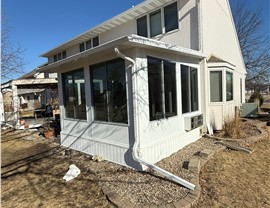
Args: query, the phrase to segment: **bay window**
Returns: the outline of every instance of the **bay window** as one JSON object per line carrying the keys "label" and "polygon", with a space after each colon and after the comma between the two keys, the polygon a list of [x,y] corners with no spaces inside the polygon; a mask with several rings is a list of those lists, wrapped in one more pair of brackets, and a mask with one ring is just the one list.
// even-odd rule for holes
{"label": "bay window", "polygon": [[211,102],[222,102],[223,98],[222,100],[222,71],[211,71],[210,74],[210,98]]}

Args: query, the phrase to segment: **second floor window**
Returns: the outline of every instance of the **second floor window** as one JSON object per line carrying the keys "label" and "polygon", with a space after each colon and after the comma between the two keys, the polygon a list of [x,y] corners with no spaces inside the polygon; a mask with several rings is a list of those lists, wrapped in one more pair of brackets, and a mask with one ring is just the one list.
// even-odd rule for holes
{"label": "second floor window", "polygon": [[150,35],[151,37],[156,36],[162,33],[161,22],[161,10],[157,10],[159,11],[156,11],[150,14]]}
{"label": "second floor window", "polygon": [[162,34],[175,30],[179,28],[178,11],[177,2],[168,5],[147,15],[141,17],[137,19],[137,34],[144,37],[154,37],[158,35]]}
{"label": "second floor window", "polygon": [[148,36],[147,31],[147,16],[144,16],[140,18],[137,20],[137,34],[141,36],[146,37]]}

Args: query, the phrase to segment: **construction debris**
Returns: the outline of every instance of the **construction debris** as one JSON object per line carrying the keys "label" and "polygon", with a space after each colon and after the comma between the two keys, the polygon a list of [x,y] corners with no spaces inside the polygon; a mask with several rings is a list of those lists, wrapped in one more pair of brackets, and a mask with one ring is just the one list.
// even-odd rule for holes
{"label": "construction debris", "polygon": [[81,172],[80,169],[75,165],[73,164],[69,166],[69,170],[68,171],[63,178],[65,181],[69,181],[77,177]]}
{"label": "construction debris", "polygon": [[234,144],[225,143],[221,141],[216,141],[215,144],[220,144],[227,147],[228,148],[235,150],[242,151],[250,154],[251,152],[252,154],[253,150],[248,148],[247,148]]}

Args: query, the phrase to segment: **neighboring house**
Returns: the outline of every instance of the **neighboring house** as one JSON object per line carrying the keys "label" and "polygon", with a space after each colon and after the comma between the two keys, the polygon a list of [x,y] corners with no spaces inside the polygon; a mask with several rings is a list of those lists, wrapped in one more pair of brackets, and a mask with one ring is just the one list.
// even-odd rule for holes
{"label": "neighboring house", "polygon": [[16,121],[18,117],[33,117],[35,109],[45,108],[47,104],[53,104],[53,100],[58,100],[57,73],[43,73],[37,72],[37,69],[30,72],[15,80],[11,80],[7,82],[1,84],[1,90],[4,102],[4,116],[6,121]]}
{"label": "neighboring house", "polygon": [[240,106],[244,100],[245,84],[245,69],[228,0],[146,0],[138,5],[66,42],[42,55],[48,58],[48,64],[40,69],[41,72],[58,72],[61,118],[61,145],[93,155],[99,155],[110,161],[140,169],[146,168],[137,158],[152,163],[159,161],[200,138],[205,131],[208,123],[213,125],[214,129],[221,129],[224,120],[234,116],[235,106]]}

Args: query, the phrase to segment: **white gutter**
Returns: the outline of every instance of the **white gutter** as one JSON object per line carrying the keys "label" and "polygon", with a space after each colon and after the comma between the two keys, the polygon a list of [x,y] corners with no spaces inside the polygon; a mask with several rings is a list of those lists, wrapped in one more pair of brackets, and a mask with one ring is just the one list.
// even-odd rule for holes
{"label": "white gutter", "polygon": [[[167,178],[171,180],[192,190],[196,189],[195,188],[195,185],[171,173],[153,164],[147,162],[143,160],[138,156],[139,151],[138,147],[139,143],[138,135],[139,136],[138,132],[138,126],[139,120],[138,122],[137,116],[134,115],[134,120],[135,120],[134,124],[134,128],[136,124],[137,126],[137,131],[135,128],[134,131],[134,143],[132,153],[133,159],[143,165],[147,166],[147,167],[156,171],[163,175]],[[128,68],[132,68],[135,64],[135,61],[129,57],[128,57],[119,51],[118,47],[114,47],[116,55],[130,62],[131,63],[128,67]],[[133,84],[135,89],[137,89],[137,85],[136,80]],[[137,102],[135,99],[135,109],[138,107]]]}

